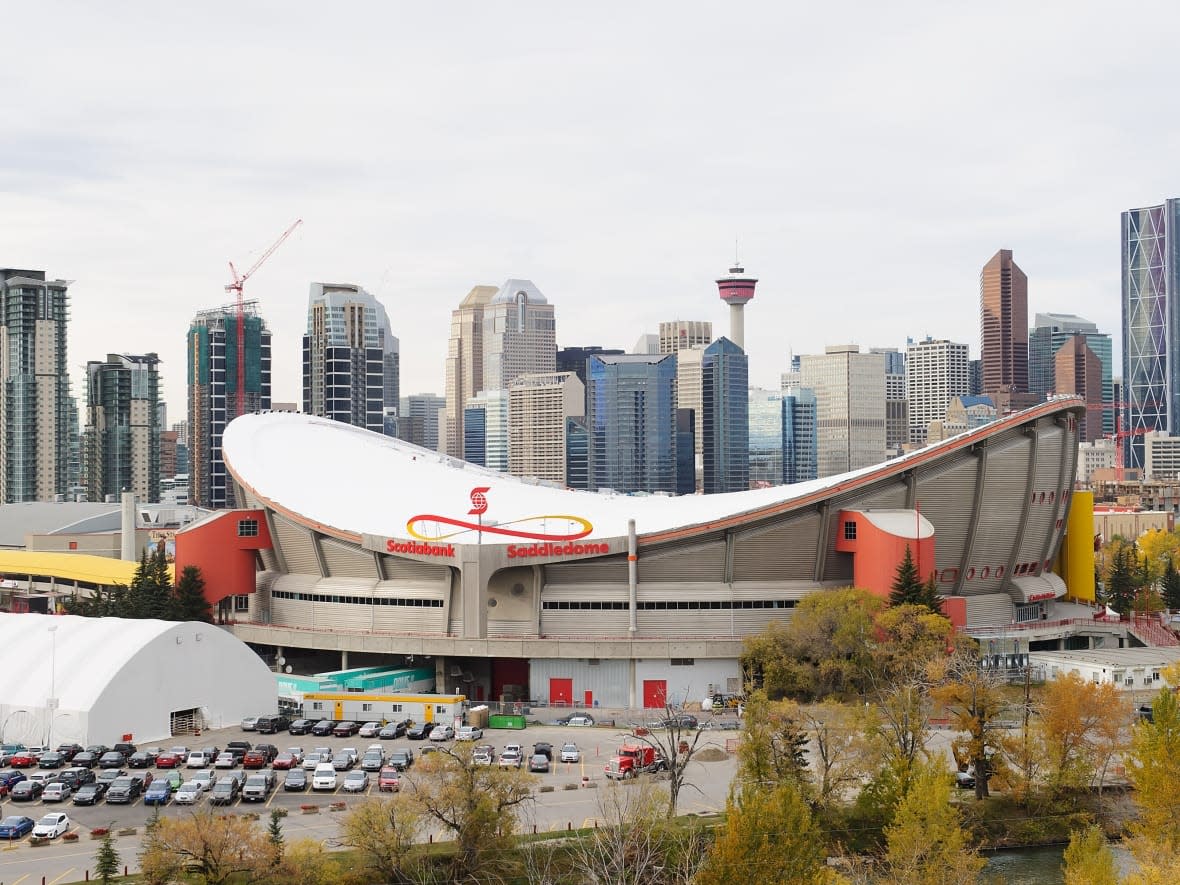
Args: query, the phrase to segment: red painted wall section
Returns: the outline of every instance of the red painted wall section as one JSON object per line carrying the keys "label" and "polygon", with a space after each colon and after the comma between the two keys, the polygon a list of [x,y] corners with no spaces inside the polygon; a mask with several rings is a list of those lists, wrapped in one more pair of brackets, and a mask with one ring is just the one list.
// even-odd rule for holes
{"label": "red painted wall section", "polygon": [[[186,566],[194,565],[199,568],[205,583],[205,597],[213,606],[226,597],[251,593],[256,589],[256,550],[270,549],[272,544],[263,510],[228,510],[217,512],[177,532],[175,573],[178,579]],[[238,529],[241,523],[248,531],[250,520],[257,524],[257,535],[241,535]]]}
{"label": "red painted wall section", "polygon": [[[904,558],[906,547],[910,548],[921,578],[926,580],[935,565],[935,539],[932,533],[926,537],[914,539],[912,530],[906,533],[908,537],[882,529],[861,511],[840,511],[836,526],[835,550],[853,554],[853,582],[856,587],[868,590],[881,598],[888,598],[899,565]],[[915,513],[913,524],[916,528],[921,517]],[[850,522],[855,528],[849,531]]]}
{"label": "red painted wall section", "polygon": [[967,618],[966,601],[966,597],[944,597],[942,601],[942,609],[943,613],[952,623],[958,632],[965,630]]}

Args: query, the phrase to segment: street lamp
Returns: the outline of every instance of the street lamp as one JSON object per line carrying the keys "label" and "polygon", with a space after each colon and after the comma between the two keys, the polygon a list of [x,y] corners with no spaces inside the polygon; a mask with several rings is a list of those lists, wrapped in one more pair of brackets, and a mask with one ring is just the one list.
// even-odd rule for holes
{"label": "street lamp", "polygon": [[47,629],[51,637],[51,677],[49,694],[46,700],[46,708],[48,712],[49,724],[47,744],[51,749],[53,745],[53,722],[54,714],[58,706],[57,699],[55,695],[55,673],[56,651],[56,634],[59,624],[50,624]]}
{"label": "street lamp", "polygon": [[20,709],[11,711],[0,726],[0,744],[4,744],[4,735],[8,722],[15,716],[19,714],[28,714],[28,711],[23,709]]}

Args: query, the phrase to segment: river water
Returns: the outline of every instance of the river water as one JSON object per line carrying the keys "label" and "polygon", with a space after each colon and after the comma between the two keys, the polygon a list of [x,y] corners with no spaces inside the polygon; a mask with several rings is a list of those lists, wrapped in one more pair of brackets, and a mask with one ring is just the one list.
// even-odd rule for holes
{"label": "river water", "polygon": [[1062,867],[1064,846],[1014,850],[993,853],[987,856],[987,865],[984,871],[984,880],[1005,885],[1059,885],[1063,882]]}

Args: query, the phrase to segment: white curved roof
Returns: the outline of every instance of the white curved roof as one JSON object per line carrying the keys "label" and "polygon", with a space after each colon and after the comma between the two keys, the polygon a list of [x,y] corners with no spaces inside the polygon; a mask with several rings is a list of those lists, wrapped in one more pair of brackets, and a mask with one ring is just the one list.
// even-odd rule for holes
{"label": "white curved roof", "polygon": [[[294,413],[266,413],[241,416],[229,424],[223,438],[223,455],[232,474],[266,503],[335,533],[475,543],[477,534],[454,523],[474,523],[480,518],[472,514],[472,490],[481,488],[488,504],[482,524],[553,535],[575,531],[589,522],[588,539],[625,537],[628,519],[635,518],[637,533],[645,535],[704,524],[833,490],[884,469],[892,471],[961,447],[966,437],[981,437],[1030,419],[1036,413],[1051,413],[1077,404],[1069,401],[1043,405],[882,465],[804,483],[716,495],[638,496],[591,493],[543,486],[483,468],[388,437],[328,419]],[[520,540],[504,538],[484,529],[483,544]],[[422,516],[440,516],[438,521],[415,519]],[[411,534],[406,525],[412,524],[420,534]]]}

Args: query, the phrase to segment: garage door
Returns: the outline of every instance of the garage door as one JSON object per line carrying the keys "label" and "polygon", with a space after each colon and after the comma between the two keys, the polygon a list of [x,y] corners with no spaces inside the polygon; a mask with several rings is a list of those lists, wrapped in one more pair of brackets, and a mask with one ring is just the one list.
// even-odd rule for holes
{"label": "garage door", "polygon": [[643,680],[643,705],[645,709],[658,708],[664,708],[666,705],[667,691],[666,686],[666,680]]}
{"label": "garage door", "polygon": [[573,692],[573,682],[572,678],[550,678],[549,683],[550,705],[554,706],[563,705],[572,706]]}

